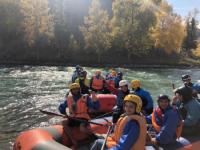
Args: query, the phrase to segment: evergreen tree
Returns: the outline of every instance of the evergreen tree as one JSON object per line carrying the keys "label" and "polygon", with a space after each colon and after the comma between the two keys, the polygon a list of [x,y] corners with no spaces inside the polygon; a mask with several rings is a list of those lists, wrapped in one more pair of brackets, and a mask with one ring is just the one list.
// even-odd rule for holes
{"label": "evergreen tree", "polygon": [[188,52],[192,49],[196,49],[197,45],[196,40],[197,42],[197,38],[196,33],[197,32],[196,27],[196,22],[194,17],[192,17],[191,21],[188,17],[186,28],[187,35],[184,40],[183,45],[184,50],[187,52]]}

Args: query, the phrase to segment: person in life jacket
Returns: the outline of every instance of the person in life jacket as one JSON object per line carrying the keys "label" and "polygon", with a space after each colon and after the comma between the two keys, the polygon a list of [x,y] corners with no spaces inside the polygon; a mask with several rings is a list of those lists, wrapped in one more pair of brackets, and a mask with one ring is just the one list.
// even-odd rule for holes
{"label": "person in life jacket", "polygon": [[90,85],[89,81],[90,82],[88,78],[87,77],[87,72],[86,71],[82,71],[79,76],[75,81],[76,84],[77,82],[80,86],[81,92],[81,94],[89,94],[89,85],[90,87],[89,83]]}
{"label": "person in life jacket", "polygon": [[106,83],[105,86],[106,84],[105,88],[107,89],[107,93],[111,93],[116,94],[115,92],[117,89],[115,86],[115,81],[117,77],[117,72],[115,70],[111,70],[111,72],[107,75],[106,76],[106,80],[105,78]]}
{"label": "person in life jacket", "polygon": [[[73,144],[73,145],[77,146],[78,145],[76,140],[73,140],[76,138],[72,136],[72,130],[81,130],[79,131],[88,134],[92,134],[90,131],[90,127],[88,123],[87,122],[90,118],[89,113],[88,115],[88,110],[92,109],[96,110],[94,109],[98,110],[100,106],[100,104],[96,96],[97,95],[91,95],[91,97],[90,97],[87,95],[82,95],[80,91],[80,85],[77,83],[73,83],[69,86],[70,92],[68,95],[65,103],[60,104],[59,108],[60,112],[63,112],[62,108],[63,109],[65,109],[65,114],[68,114],[69,117],[65,120],[62,122],[64,129],[65,134],[69,137]],[[65,106],[65,107],[63,106],[64,104]],[[68,109],[68,110],[66,109],[67,107]]]}
{"label": "person in life jacket", "polygon": [[80,74],[83,70],[83,68],[81,66],[77,65],[76,64],[75,71],[73,73],[71,81],[72,81],[73,84],[77,78],[78,78]]}
{"label": "person in life jacket", "polygon": [[[124,99],[124,112],[125,112],[119,119],[116,124],[114,131],[111,135],[109,135],[106,141],[106,144],[105,149],[114,150],[143,150],[145,149],[146,135],[147,130],[146,129],[146,122],[144,117],[139,114],[141,114],[142,102],[141,98],[137,95],[129,94]],[[91,149],[92,150],[100,150],[104,141],[103,139],[99,139],[97,140],[96,140]]]}
{"label": "person in life jacket", "polygon": [[132,80],[131,82],[131,86],[133,91],[132,92],[137,95],[142,99],[143,106],[142,107],[142,111],[144,115],[150,115],[153,111],[153,100],[149,92],[141,88],[141,84],[140,80]]}
{"label": "person in life jacket", "polygon": [[90,86],[91,90],[99,93],[103,93],[104,88],[105,84],[105,82],[104,78],[101,74],[101,72],[102,71],[98,70],[94,73],[96,74],[91,78],[90,82]]}
{"label": "person in life jacket", "polygon": [[176,100],[174,102],[178,108],[184,121],[183,126],[183,135],[200,135],[200,103],[197,99],[192,96],[192,90],[190,87],[184,86],[175,90],[175,96]]}
{"label": "person in life jacket", "polygon": [[151,144],[156,145],[156,144],[161,145],[167,145],[176,141],[176,138],[178,138],[181,136],[182,128],[182,120],[181,120],[179,115],[177,109],[171,105],[170,104],[170,100],[168,96],[166,95],[160,94],[157,99],[158,107],[155,108],[152,114],[151,118],[153,127],[156,132],[155,138],[152,138],[151,140]]}
{"label": "person in life jacket", "polygon": [[[87,114],[88,109],[93,109],[98,110],[100,106],[100,104],[96,97],[95,93],[94,92],[92,96],[91,94],[91,97],[86,94],[85,95],[81,94],[80,89],[80,85],[77,83],[73,83],[69,86],[70,92],[71,93],[66,94],[66,100],[60,104],[58,110],[59,108],[60,113],[64,114],[68,114],[66,112],[66,108],[69,108],[70,113],[73,111],[72,107],[74,107],[78,110],[76,111],[82,111],[85,113],[79,113],[76,115],[80,116],[78,114],[82,115],[83,114],[87,116],[83,117],[84,118],[90,119]],[[81,100],[81,105],[79,106],[84,108],[78,109],[79,105],[80,100]],[[85,109],[86,107],[86,111]]]}

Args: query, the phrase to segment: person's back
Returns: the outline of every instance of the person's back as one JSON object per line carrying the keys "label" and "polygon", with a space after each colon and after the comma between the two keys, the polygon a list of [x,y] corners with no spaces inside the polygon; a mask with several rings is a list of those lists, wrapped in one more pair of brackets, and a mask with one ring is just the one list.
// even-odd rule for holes
{"label": "person's back", "polygon": [[143,104],[142,109],[143,113],[148,115],[152,113],[153,111],[153,100],[149,92],[148,91],[141,88],[141,84],[139,80],[132,80],[131,83],[132,89],[134,94],[138,95],[142,100]]}
{"label": "person's back", "polygon": [[184,126],[188,126],[188,127],[196,125],[198,122],[200,126],[200,104],[197,100],[193,98],[193,99],[189,101],[189,102],[184,105],[185,108],[187,112],[186,117],[184,121]]}
{"label": "person's back", "polygon": [[184,121],[183,135],[185,135],[200,134],[200,115],[200,103],[196,100],[198,99],[193,98],[192,93],[192,89],[184,86],[179,88],[175,91],[176,97],[178,100],[178,102],[176,102],[180,105],[177,105],[180,112]]}

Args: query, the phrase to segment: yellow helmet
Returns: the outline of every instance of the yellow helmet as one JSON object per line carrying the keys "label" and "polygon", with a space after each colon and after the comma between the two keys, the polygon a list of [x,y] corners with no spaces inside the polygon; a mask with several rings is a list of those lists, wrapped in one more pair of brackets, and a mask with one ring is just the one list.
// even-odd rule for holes
{"label": "yellow helmet", "polygon": [[71,90],[75,89],[80,88],[80,85],[77,83],[73,83],[69,85],[69,89]]}
{"label": "yellow helmet", "polygon": [[114,70],[112,70],[111,73],[112,76],[116,76],[117,74],[118,73]]}
{"label": "yellow helmet", "polygon": [[142,105],[142,101],[140,97],[136,95],[132,94],[127,95],[124,99],[124,103],[128,101],[131,102],[135,103],[136,105],[136,111],[137,113],[141,112]]}
{"label": "yellow helmet", "polygon": [[137,89],[138,88],[141,86],[140,80],[132,80],[131,82],[131,86],[133,89]]}

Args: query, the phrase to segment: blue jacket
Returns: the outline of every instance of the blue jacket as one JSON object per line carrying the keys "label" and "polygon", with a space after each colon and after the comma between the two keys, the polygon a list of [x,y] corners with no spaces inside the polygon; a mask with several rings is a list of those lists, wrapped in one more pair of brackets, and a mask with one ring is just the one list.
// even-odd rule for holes
{"label": "blue jacket", "polygon": [[117,76],[118,77],[115,77],[114,81],[115,79],[115,87],[118,88],[119,88],[119,82],[123,79],[121,78]]}
{"label": "blue jacket", "polygon": [[129,121],[128,121],[123,130],[122,136],[121,136],[119,141],[117,145],[109,149],[110,150],[128,150],[134,145],[137,140],[138,139],[140,130],[139,125],[136,121],[131,120]]}
{"label": "blue jacket", "polygon": [[200,93],[200,83],[198,82],[196,83],[194,83],[192,87],[194,89],[199,93]]}
{"label": "blue jacket", "polygon": [[187,102],[187,103],[183,105],[186,110],[187,114],[186,112],[186,117],[184,121],[184,126],[191,126],[196,125],[199,120],[200,122],[200,103],[195,99],[193,99]]}
{"label": "blue jacket", "polygon": [[176,110],[170,106],[168,107],[163,111],[163,115],[164,115],[161,120],[155,113],[155,116],[157,124],[161,126],[161,130],[160,131],[156,136],[156,140],[157,140],[159,144],[168,144],[175,141],[176,137],[176,129],[178,126],[180,122],[181,121],[179,116],[177,110]]}
{"label": "blue jacket", "polygon": [[[93,102],[91,98],[88,96],[87,99],[87,106],[89,109],[93,109],[98,110],[100,108],[100,104],[99,101],[97,101]],[[58,108],[61,114],[66,114],[66,109],[68,106],[67,107],[67,102],[65,99],[64,102],[61,103]],[[75,101],[79,101],[77,100],[83,95],[76,95],[78,96],[73,96],[73,98]]]}
{"label": "blue jacket", "polygon": [[149,92],[141,88],[138,88],[138,89],[134,91],[134,94],[138,95],[142,100],[143,104],[143,108],[144,110],[147,109],[153,108],[153,100]]}
{"label": "blue jacket", "polygon": [[126,93],[124,92],[120,89],[119,89],[117,93],[117,107],[121,109],[122,111],[123,107],[123,103],[124,97],[130,93],[129,89]]}

